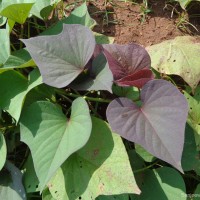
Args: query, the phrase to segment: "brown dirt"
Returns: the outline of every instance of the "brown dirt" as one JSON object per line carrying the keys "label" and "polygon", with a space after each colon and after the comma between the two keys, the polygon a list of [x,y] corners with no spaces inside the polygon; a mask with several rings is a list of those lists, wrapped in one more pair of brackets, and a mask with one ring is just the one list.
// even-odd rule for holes
{"label": "brown dirt", "polygon": [[[200,14],[200,3],[191,4],[188,10],[188,12],[184,12],[177,3],[173,4],[167,4],[165,0],[149,0],[149,6],[152,12],[145,16],[145,18],[142,23],[142,14],[141,9],[143,5],[142,1],[127,2],[118,0],[106,1],[108,2],[105,6],[105,0],[98,0],[96,1],[89,1],[88,6],[89,12],[92,18],[96,20],[98,24],[94,29],[94,31],[105,34],[106,35],[115,37],[115,43],[121,44],[125,44],[133,42],[140,44],[144,46],[149,46],[153,44],[159,43],[165,40],[175,38],[176,36],[189,35],[199,35],[198,28],[200,32],[200,16],[195,17],[195,14]],[[189,22],[195,26],[197,30],[191,25],[186,22],[181,23],[179,27],[178,26],[180,20],[181,12],[185,19]]]}

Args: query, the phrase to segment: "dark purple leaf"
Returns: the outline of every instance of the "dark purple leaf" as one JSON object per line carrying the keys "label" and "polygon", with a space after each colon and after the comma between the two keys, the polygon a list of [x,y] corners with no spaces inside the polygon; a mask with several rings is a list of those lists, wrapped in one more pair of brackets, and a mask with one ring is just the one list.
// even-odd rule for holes
{"label": "dark purple leaf", "polygon": [[182,172],[181,161],[181,157],[183,149],[184,141],[184,133],[185,127],[188,111],[188,107],[187,102],[185,98],[179,90],[170,83],[164,80],[151,80],[142,88],[141,95],[141,100],[143,104],[140,108],[134,103],[130,100],[126,98],[122,98],[116,99],[110,103],[107,109],[106,113],[108,121],[113,131],[119,134],[126,139],[139,144],[152,154],[157,157],[169,163],[175,167]]}
{"label": "dark purple leaf", "polygon": [[90,29],[84,26],[75,24],[73,25],[69,25],[63,24],[63,30],[60,34],[52,36],[40,36],[26,40],[22,40],[25,44],[27,48],[33,59],[38,66],[40,70],[41,74],[43,78],[43,82],[51,86],[57,87],[59,88],[67,86],[70,83],[83,71],[85,66],[88,62],[92,56],[94,51],[95,45],[95,40],[93,34]]}
{"label": "dark purple leaf", "polygon": [[[150,69],[151,62],[150,57],[145,49],[139,45],[135,44],[124,45],[110,44],[105,44],[107,45],[103,45],[104,53],[108,61],[109,65],[110,68],[113,74],[115,82],[119,85],[122,86],[132,86],[141,87],[148,81],[153,79],[153,75]],[[142,73],[140,73],[141,70]]]}
{"label": "dark purple leaf", "polygon": [[146,68],[143,69],[137,72],[115,81],[116,84],[120,86],[135,86],[139,88],[141,88],[144,84],[145,86],[145,83],[154,78],[154,77],[151,70]]}

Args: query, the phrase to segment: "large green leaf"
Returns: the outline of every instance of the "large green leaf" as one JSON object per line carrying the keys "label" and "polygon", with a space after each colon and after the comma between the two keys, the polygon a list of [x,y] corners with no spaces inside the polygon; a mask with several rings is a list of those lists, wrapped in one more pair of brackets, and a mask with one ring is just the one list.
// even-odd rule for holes
{"label": "large green leaf", "polygon": [[20,170],[14,166],[11,162],[7,161],[5,167],[8,171],[1,171],[0,174],[0,199],[3,200],[26,200],[26,195],[22,182],[22,174]]}
{"label": "large green leaf", "polygon": [[10,44],[9,33],[8,29],[0,29],[0,68],[2,67],[5,61],[6,61],[10,54]]}
{"label": "large green leaf", "polygon": [[6,143],[3,135],[1,131],[0,132],[0,171],[2,169],[4,165],[6,160],[7,152]]}
{"label": "large green leaf", "polygon": [[29,147],[33,158],[34,166],[38,178],[40,183],[39,187],[41,192],[45,186],[56,171],[69,156],[73,153],[78,150],[85,145],[89,138],[91,131],[92,126],[88,106],[83,98],[78,98],[73,102],[72,107],[71,116],[69,120],[62,112],[61,108],[49,102],[45,101],[35,102],[31,106],[27,108],[22,117],[20,126],[21,132],[21,140],[26,143]]}
{"label": "large green leaf", "polygon": [[193,90],[194,91],[200,80],[200,69],[199,65],[200,61],[199,50],[200,52],[200,46],[199,39],[194,37],[188,36],[181,36],[171,40],[165,41],[159,44],[154,45],[147,48],[148,51],[150,55],[152,62],[152,67],[158,71],[158,72],[168,74],[173,74],[181,76],[189,85]]}
{"label": "large green leaf", "polygon": [[42,84],[42,79],[41,77],[38,69],[34,69],[29,75],[29,78],[27,79],[21,74],[16,71],[12,70],[6,71],[2,73],[0,73],[0,86],[1,84],[0,91],[0,97],[1,95],[0,104],[0,108],[7,111],[17,122],[19,119],[23,104],[26,95],[30,90],[38,85]]}
{"label": "large green leaf", "polygon": [[185,91],[184,90],[184,94],[188,102],[190,108],[189,111],[188,118],[188,122],[190,125],[194,130],[195,134],[195,138],[197,146],[200,146],[200,87],[197,87],[196,91],[194,95],[195,96],[192,96]]}
{"label": "large green leaf", "polygon": [[0,4],[0,15],[4,16],[12,20],[21,24],[23,24],[28,16],[31,9],[36,0],[14,0],[10,1],[6,0],[2,0],[2,2]]}
{"label": "large green leaf", "polygon": [[131,200],[158,200],[156,199],[163,200],[186,200],[185,187],[184,181],[179,173],[175,170],[171,168],[167,167],[163,167],[155,170],[147,170],[145,171],[145,175],[143,185],[141,189],[142,192],[140,196],[133,195],[131,196]]}
{"label": "large green leaf", "polygon": [[57,172],[54,178],[52,178],[48,185],[49,185],[49,189],[53,197],[57,200],[70,200],[81,199],[85,200],[92,199],[94,200],[97,196],[102,195],[109,195],[127,193],[135,193],[139,194],[140,191],[135,182],[135,180],[132,172],[127,154],[121,138],[115,134],[112,134],[111,131],[106,122],[96,118],[92,118],[92,133],[90,138],[88,142],[85,146],[70,157],[61,167]]}
{"label": "large green leaf", "polygon": [[73,11],[72,12],[69,17],[65,18],[61,20],[55,25],[44,31],[41,35],[53,35],[58,34],[62,31],[63,25],[64,24],[80,24],[86,26],[90,28],[94,27],[96,24],[95,20],[92,19],[89,14],[88,11],[86,3],[83,3],[82,5],[78,7]]}

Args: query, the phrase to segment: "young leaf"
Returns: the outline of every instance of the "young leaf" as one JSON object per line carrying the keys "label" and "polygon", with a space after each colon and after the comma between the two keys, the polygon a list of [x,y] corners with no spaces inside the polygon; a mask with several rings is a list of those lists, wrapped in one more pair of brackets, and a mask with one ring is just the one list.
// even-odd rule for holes
{"label": "young leaf", "polygon": [[52,36],[40,36],[26,40],[22,40],[25,44],[30,54],[35,62],[38,66],[40,70],[44,83],[48,84],[48,85],[60,88],[64,87],[68,85],[83,71],[85,66],[88,62],[92,56],[94,51],[95,45],[95,41],[94,37],[92,33],[88,28],[81,25],[63,25],[63,30],[60,34]]}
{"label": "young leaf", "polygon": [[106,90],[112,93],[113,76],[112,73],[109,68],[108,65],[107,61],[104,55],[102,54],[100,54],[93,60],[91,69],[89,69],[89,75],[84,77],[83,80],[78,79],[70,86],[74,89],[79,90]]}
{"label": "young leaf", "polygon": [[108,60],[109,66],[113,74],[115,82],[120,86],[135,86],[140,88],[141,87],[147,82],[152,79],[153,79],[153,74],[150,69],[151,62],[150,58],[148,54],[144,48],[136,44],[123,45],[111,44],[112,45],[108,44],[107,45],[103,45],[103,51],[106,56],[107,60]]}
{"label": "young leaf", "polygon": [[20,170],[14,166],[11,162],[7,161],[5,165],[5,168],[9,171],[4,171],[0,172],[0,199],[5,200],[27,200],[26,195],[22,182],[22,174]]}
{"label": "young leaf", "polygon": [[0,108],[4,109],[5,110],[18,122],[21,112],[24,100],[25,100],[26,95],[30,90],[39,85],[43,83],[42,82],[40,74],[38,69],[34,69],[29,75],[28,81],[22,74],[21,74],[16,71],[12,70],[6,71],[2,73],[0,73],[0,86],[1,84],[0,91],[0,97],[1,95],[0,102]]}
{"label": "young leaf", "polygon": [[7,149],[5,140],[3,135],[1,131],[0,132],[0,172],[3,167],[5,163],[7,154]]}
{"label": "young leaf", "polygon": [[71,154],[78,150],[85,145],[89,138],[91,131],[91,125],[92,127],[88,106],[83,98],[78,98],[73,102],[71,115],[69,120],[63,113],[61,109],[55,105],[49,102],[45,101],[36,102],[31,105],[24,113],[20,122],[21,136],[21,141],[25,142],[29,147],[31,151],[32,156],[36,173],[40,183],[39,188],[41,192],[47,183],[56,171]]}
{"label": "young leaf", "polygon": [[140,191],[135,182],[135,181],[126,151],[126,150],[120,137],[115,134],[112,134],[110,129],[105,121],[96,118],[92,118],[92,131],[91,136],[87,144],[81,149],[72,155],[61,167],[57,172],[54,178],[48,184],[50,192],[55,199],[70,200],[75,200],[82,199],[86,200],[93,199],[100,195],[110,195],[126,193],[135,193],[139,195]]}
{"label": "young leaf", "polygon": [[148,51],[151,57],[152,63],[152,67],[154,68],[161,73],[170,74],[175,74],[180,76],[187,82],[194,92],[194,91],[200,80],[200,66],[199,68],[200,58],[199,54],[200,48],[200,44],[199,40],[193,37],[189,36],[179,36],[172,40],[165,41],[159,44],[154,45],[147,48]]}
{"label": "young leaf", "polygon": [[162,80],[152,80],[147,83],[142,89],[141,96],[141,100],[143,104],[140,108],[134,103],[130,100],[126,98],[122,98],[116,99],[110,103],[107,109],[106,113],[108,121],[111,126],[113,131],[116,132],[128,140],[135,142],[139,144],[152,154],[157,157],[171,164],[175,167],[182,172],[181,163],[181,157],[183,149],[184,141],[184,133],[185,127],[188,111],[188,107],[187,102],[183,95],[179,91],[179,90],[170,83],[166,81]]}
{"label": "young leaf", "polygon": [[144,174],[144,180],[141,189],[142,192],[140,196],[132,195],[131,196],[131,200],[158,200],[156,199],[165,200],[186,200],[186,190],[184,181],[180,174],[175,170],[171,168],[167,167],[163,167],[155,170],[146,170]]}

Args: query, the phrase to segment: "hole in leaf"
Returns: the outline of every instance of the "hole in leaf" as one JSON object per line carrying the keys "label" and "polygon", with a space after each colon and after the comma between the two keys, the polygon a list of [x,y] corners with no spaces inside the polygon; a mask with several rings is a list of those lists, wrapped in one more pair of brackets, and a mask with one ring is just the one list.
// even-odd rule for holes
{"label": "hole in leaf", "polygon": [[53,192],[56,194],[57,192],[58,191]]}
{"label": "hole in leaf", "polygon": [[79,167],[82,168],[82,166]]}
{"label": "hole in leaf", "polygon": [[79,200],[83,199],[81,198],[83,197],[79,197]]}
{"label": "hole in leaf", "polygon": [[192,110],[192,107],[189,108]]}
{"label": "hole in leaf", "polygon": [[176,62],[176,60],[173,60],[173,62]]}
{"label": "hole in leaf", "polygon": [[37,190],[38,186],[38,185],[35,186]]}
{"label": "hole in leaf", "polygon": [[28,188],[32,187],[30,186],[32,185],[28,185]]}

